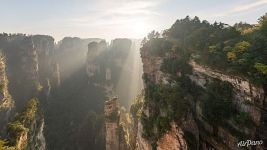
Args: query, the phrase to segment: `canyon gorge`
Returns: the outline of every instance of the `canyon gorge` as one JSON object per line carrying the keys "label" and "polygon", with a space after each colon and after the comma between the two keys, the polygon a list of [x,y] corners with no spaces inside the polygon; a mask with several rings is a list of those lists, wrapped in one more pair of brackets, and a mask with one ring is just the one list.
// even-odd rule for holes
{"label": "canyon gorge", "polygon": [[[153,31],[142,40],[138,39],[116,38],[108,42],[104,39],[96,38],[83,39],[76,37],[66,37],[57,42],[50,35],[0,34],[0,150],[129,150],[236,150],[240,149],[263,150],[267,148],[267,106],[266,102],[267,82],[267,16],[265,15],[256,25],[238,24],[231,26],[221,23],[211,24],[205,20],[201,21],[198,17],[192,18],[188,17],[178,20],[169,28],[160,33]],[[238,143],[245,140],[260,141],[262,144],[239,147]]]}

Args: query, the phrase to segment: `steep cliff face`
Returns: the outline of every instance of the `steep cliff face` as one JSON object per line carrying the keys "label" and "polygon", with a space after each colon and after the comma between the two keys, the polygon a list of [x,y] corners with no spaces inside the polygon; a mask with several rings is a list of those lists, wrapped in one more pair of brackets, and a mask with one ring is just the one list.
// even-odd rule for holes
{"label": "steep cliff face", "polygon": [[28,99],[29,99],[34,96],[37,96],[38,90],[39,84],[40,86],[39,80],[38,69],[38,56],[32,40],[32,37],[28,36],[18,35],[12,35],[10,36],[6,36],[6,45],[3,49],[6,57],[7,71],[7,75],[9,79],[10,83],[9,81],[10,92],[15,101],[17,110],[21,110],[24,107]]}
{"label": "steep cliff face", "polygon": [[52,73],[51,80],[51,84],[54,89],[57,88],[59,88],[61,83],[61,78],[60,73],[61,75],[60,71],[60,67],[58,63],[54,63],[52,66]]}
{"label": "steep cliff face", "polygon": [[119,149],[119,135],[117,131],[118,131],[119,125],[119,117],[118,110],[117,99],[112,99],[112,100],[105,102],[105,106],[104,110],[106,119],[105,123],[106,129],[106,149],[108,150]]}
{"label": "steep cliff face", "polygon": [[[33,97],[39,97],[43,100],[49,96],[50,86],[51,71],[50,67],[53,54],[52,54],[54,43],[53,37],[39,35],[35,36],[28,36],[20,34],[14,35],[1,34],[1,46],[4,55],[1,58],[1,82],[3,85],[3,103],[1,103],[1,116],[3,111],[7,112],[0,117],[6,121],[1,121],[1,128],[3,123],[4,131],[1,138],[5,138],[12,144],[7,146],[15,147],[18,149],[23,149],[27,147],[29,149],[45,149],[45,139],[43,135],[44,121],[42,112],[35,113],[35,111],[31,112],[34,117],[30,121],[17,115],[9,115],[9,114],[14,104],[17,108],[12,110],[19,114],[24,112],[27,107],[29,99]],[[10,94],[13,97],[14,101],[12,101]],[[21,129],[21,132],[16,131]],[[5,71],[5,70],[7,70],[7,75]],[[10,93],[8,91],[8,85]],[[5,119],[9,118],[9,120]]]}
{"label": "steep cliff face", "polygon": [[33,37],[32,35],[32,40],[37,53],[38,61],[38,72],[41,85],[45,85],[46,84],[46,80],[50,78],[51,76],[52,68],[52,64],[57,60],[53,60],[55,59],[55,51],[54,38],[50,36],[42,35],[34,35]]}
{"label": "steep cliff face", "polygon": [[99,56],[103,51],[107,50],[107,45],[105,41],[101,41],[100,43],[94,42],[89,43],[88,45],[88,49],[86,63],[86,72],[89,79],[90,80],[95,77],[99,75],[100,73],[100,66],[101,64],[97,61]]}
{"label": "steep cliff face", "polygon": [[[161,106],[156,106],[157,104],[148,99],[149,91],[145,90],[143,97],[144,100],[142,108],[139,113],[144,113],[140,117],[138,122],[137,129],[137,136],[136,141],[138,150],[150,150],[154,149],[163,150],[167,149],[169,150],[184,149],[188,149],[187,143],[184,134],[185,134],[183,129],[186,128],[190,129],[189,125],[183,128],[182,128],[186,123],[186,117],[183,124],[179,124],[179,125],[175,122],[171,122],[169,127],[169,131],[161,133],[159,133],[161,129],[153,125],[148,128],[152,128],[151,133],[146,133],[151,135],[149,136],[154,136],[153,134],[163,134],[159,136],[155,135],[155,138],[148,138],[144,133],[149,131],[144,131],[144,127],[142,126],[146,126],[150,123],[146,122],[142,116],[153,117],[155,112]],[[161,85],[169,85],[171,82],[170,74],[163,72],[161,68],[163,61],[163,57],[155,56],[151,55],[148,51],[142,50],[141,54],[143,65],[143,69],[145,78],[154,84]],[[167,113],[163,110],[160,110],[159,117],[166,117]],[[151,88],[148,82],[144,82],[145,89]],[[167,128],[165,125],[160,128]]]}
{"label": "steep cliff face", "polygon": [[[168,54],[161,56],[155,56],[147,51],[143,50],[141,54],[144,66],[145,95],[144,99],[143,116],[138,124],[137,141],[138,149],[194,149],[198,147],[205,149],[213,148],[218,149],[236,149],[239,141],[248,139],[255,140],[265,140],[264,116],[266,108],[264,104],[265,98],[265,93],[262,87],[253,84],[244,78],[227,74],[196,63],[192,58],[188,63],[192,67],[192,72],[183,73],[184,70],[177,68],[177,72],[172,75],[164,70],[166,60],[176,56],[171,56]],[[176,109],[184,109],[175,105],[174,108],[168,107],[167,110],[163,108],[165,104],[161,99],[165,99],[167,101],[173,99],[160,94],[158,101],[154,94],[154,90],[158,88],[157,93],[164,93],[165,87],[171,86],[168,94],[172,94],[171,90],[178,82],[184,88],[190,87],[190,91],[185,91],[177,89],[172,92],[179,93],[183,91],[185,95],[184,99],[186,100],[189,107],[183,110],[187,114],[171,123],[167,118],[167,126],[161,127],[169,130],[165,132],[156,139],[150,138],[151,134],[156,137],[160,130],[161,124],[157,125],[157,121],[153,121],[155,117],[158,118],[168,116],[169,110]],[[209,100],[206,98],[216,93],[216,89],[219,93],[218,98],[223,100],[225,96],[229,95],[227,99],[231,101],[229,104],[222,104],[225,106],[218,106],[215,97]],[[220,121],[213,118],[211,112],[221,114]],[[258,145],[257,149],[264,149],[263,145]],[[216,121],[211,122],[212,118]],[[223,95],[224,91],[228,93]],[[178,99],[174,101],[182,101]],[[151,130],[148,128],[156,128]],[[178,78],[184,78],[181,80]],[[162,121],[162,124],[166,123]]]}
{"label": "steep cliff face", "polygon": [[[192,58],[189,63],[191,64],[193,71],[192,75],[190,75],[190,79],[198,85],[206,89],[209,82],[213,82],[217,79],[229,83],[233,86],[233,105],[239,114],[240,113],[247,114],[251,120],[247,120],[246,124],[255,124],[251,126],[245,126],[241,124],[234,121],[235,117],[228,120],[227,121],[232,127],[240,133],[242,133],[248,137],[255,140],[259,139],[263,140],[265,139],[263,135],[264,130],[263,126],[264,122],[264,116],[266,107],[264,105],[265,98],[265,94],[263,88],[255,85],[251,83],[246,79],[236,76],[228,75],[220,71],[209,68],[209,67],[197,64]],[[218,125],[216,134],[224,140],[217,142],[211,138],[207,138],[210,144],[214,147],[220,147],[220,142],[222,142],[221,147],[225,149],[229,148],[233,149],[242,138],[233,133],[234,132],[228,129],[223,125]],[[203,105],[203,101],[197,101],[196,106],[196,110],[197,118],[200,119],[206,128],[207,129],[214,133],[214,127],[210,124],[204,121],[203,112],[201,105]],[[222,147],[224,143],[228,147]],[[263,149],[263,147],[259,146],[258,149]],[[263,132],[259,133],[258,131],[263,131]]]}
{"label": "steep cliff face", "polygon": [[88,83],[92,83],[98,86],[106,88],[107,95],[111,96],[118,95],[120,103],[124,106],[129,107],[129,102],[141,91],[142,85],[141,77],[142,75],[142,70],[139,49],[140,45],[140,41],[136,40],[124,39],[113,39],[109,45],[105,41],[95,42],[91,42],[88,46],[87,58],[86,63],[86,70],[88,78]]}
{"label": "steep cliff face", "polygon": [[[47,149],[64,149],[68,150],[77,149],[104,149],[105,138],[104,133],[104,117],[102,113],[103,112],[104,98],[106,96],[102,87],[96,86],[92,82],[88,82],[90,79],[87,74],[86,68],[88,68],[87,64],[88,64],[87,60],[88,44],[92,42],[98,42],[102,39],[82,39],[73,37],[66,37],[55,45],[54,53],[50,69],[52,69],[48,84],[51,88],[46,92],[49,97],[45,104],[45,129],[46,145]],[[94,55],[90,60],[90,61],[95,59]]]}
{"label": "steep cliff face", "polygon": [[[192,58],[189,63],[192,68],[192,72],[187,74],[189,78],[185,80],[189,83],[192,82],[191,93],[187,93],[188,95],[186,99],[189,101],[190,109],[186,116],[182,120],[182,122],[169,122],[171,127],[162,135],[156,141],[153,148],[153,139],[145,138],[143,126],[146,126],[152,122],[146,121],[142,123],[142,116],[138,124],[137,137],[137,149],[193,149],[199,146],[205,149],[213,148],[218,149],[236,149],[239,141],[243,139],[249,138],[253,140],[264,139],[264,128],[262,124],[264,124],[264,113],[265,106],[264,104],[265,96],[264,89],[251,83],[247,80],[241,77],[228,75],[224,73],[196,63]],[[202,97],[208,93],[205,92],[216,89],[210,89],[211,84],[225,83],[232,87],[233,94],[230,107],[236,110],[235,114],[230,114],[230,118],[221,118],[224,123],[221,122],[217,124],[210,122],[206,115],[208,108],[203,106],[208,105]],[[141,54],[144,66],[145,80],[149,80],[149,82],[145,82],[145,89],[156,88],[155,85],[166,86],[170,85],[174,86],[177,82],[170,74],[163,71],[162,67],[164,59],[168,59],[170,58],[168,54],[164,56],[154,56],[146,51],[142,51]],[[155,108],[159,105],[149,98],[150,90],[146,90],[143,111],[144,116],[149,117],[147,118],[155,117]],[[245,115],[246,120],[245,124],[238,123],[237,119],[242,115]],[[158,116],[166,117],[166,111],[159,109]],[[182,75],[181,71],[178,67],[175,76],[179,77]],[[194,98],[194,93],[201,93],[198,97]],[[159,129],[157,128],[153,131],[152,129],[150,132],[157,133]],[[217,89],[222,93],[225,91],[222,89]],[[225,110],[217,109],[218,113]],[[228,108],[223,108],[227,111],[232,111]],[[257,149],[263,149],[261,144]],[[167,108],[170,109],[180,109],[175,106],[177,108]],[[196,100],[193,101],[189,100],[192,98]],[[153,82],[153,86],[148,86]],[[184,88],[189,85],[183,85]],[[151,128],[153,128],[153,122]],[[260,134],[259,131],[263,131]],[[224,85],[219,85],[223,87]]]}
{"label": "steep cliff face", "polygon": [[27,102],[27,104],[23,111],[16,116],[12,121],[8,123],[7,129],[7,133],[4,140],[4,145],[1,145],[0,149],[10,150],[15,149],[21,150],[28,149],[32,150],[35,149],[45,150],[45,140],[43,135],[44,121],[39,109],[39,103],[38,99],[34,98]]}
{"label": "steep cliff face", "polygon": [[61,74],[61,81],[65,80],[65,79],[70,77],[76,72],[80,69],[84,67],[85,62],[88,50],[88,44],[92,42],[98,42],[102,40],[100,39],[91,38],[87,39],[81,39],[77,37],[66,37],[57,43],[55,52],[55,60],[57,60],[53,63],[57,63],[59,66]]}
{"label": "steep cliff face", "polygon": [[0,96],[0,135],[1,135],[5,132],[5,128],[11,116],[12,109],[14,108],[14,102],[8,90],[8,81],[6,73],[6,68],[5,59],[3,55],[1,53],[0,60]]}
{"label": "steep cliff face", "polygon": [[205,85],[207,85],[207,82],[213,78],[217,79],[231,83],[234,88],[234,103],[236,108],[240,111],[247,112],[251,117],[254,122],[258,125],[260,124],[261,114],[261,108],[264,108],[263,102],[264,104],[265,94],[263,88],[255,85],[251,83],[247,80],[237,76],[231,76],[223,73],[198,64],[194,61],[192,60],[188,63],[190,63],[193,69],[193,73],[190,77],[192,81],[193,81],[200,86],[205,88]]}
{"label": "steep cliff face", "polygon": [[[145,87],[144,101],[140,117],[140,123],[138,126],[137,143],[143,149],[171,149],[173,148],[160,145],[165,141],[182,141],[179,148],[177,146],[173,149],[243,149],[238,142],[248,140],[261,142],[261,144],[249,146],[246,149],[265,149],[266,147],[266,118],[266,76],[265,67],[266,62],[263,56],[266,51],[264,42],[255,42],[262,38],[254,36],[251,39],[246,36],[258,35],[265,37],[266,26],[261,26],[249,35],[243,35],[233,27],[222,24],[210,24],[205,21],[201,22],[197,17],[193,18],[188,17],[176,21],[171,28],[165,31],[162,36],[153,30],[142,42],[141,55],[144,72],[143,78]],[[177,133],[182,136],[171,136]],[[178,139],[171,140],[172,137],[176,137]],[[202,35],[207,33],[207,37]]]}
{"label": "steep cliff face", "polygon": [[126,142],[125,137],[126,134],[125,133],[120,123],[120,119],[121,115],[119,109],[117,98],[113,98],[110,100],[105,102],[104,110],[105,116],[105,127],[106,135],[105,133],[106,141],[106,150],[120,150],[129,149]]}
{"label": "steep cliff face", "polygon": [[50,36],[46,35],[33,35],[32,37],[33,43],[37,53],[38,61],[38,72],[39,84],[38,86],[39,90],[42,94],[42,99],[48,99],[50,95],[51,91],[51,89],[53,89],[57,88],[60,84],[60,76],[59,67],[57,63],[55,52],[55,47],[54,38]]}
{"label": "steep cliff face", "polygon": [[171,123],[171,127],[170,131],[169,131],[158,141],[157,146],[158,144],[157,150],[171,150],[184,149],[188,149],[187,145],[186,140],[184,140],[183,134],[184,134],[181,128],[178,127],[175,123]]}

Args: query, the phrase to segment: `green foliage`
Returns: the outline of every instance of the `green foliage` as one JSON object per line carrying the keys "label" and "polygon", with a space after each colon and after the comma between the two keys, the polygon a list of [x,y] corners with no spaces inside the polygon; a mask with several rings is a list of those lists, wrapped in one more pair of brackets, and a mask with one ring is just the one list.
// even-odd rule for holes
{"label": "green foliage", "polygon": [[27,104],[25,109],[20,117],[20,120],[28,125],[35,119],[37,114],[38,106],[39,103],[37,98],[33,98],[29,100]]}
{"label": "green foliage", "polygon": [[[188,17],[176,21],[170,29],[164,31],[162,38],[156,38],[154,31],[153,37],[145,41],[144,40],[143,49],[149,49],[162,57],[166,52],[170,52],[170,48],[161,49],[160,42],[156,43],[159,39],[162,41],[172,41],[170,45],[174,45],[189,55],[197,55],[196,61],[203,64],[231,74],[238,75],[245,77],[252,81],[254,83],[267,87],[267,73],[265,64],[267,64],[266,54],[267,54],[267,19],[266,14],[260,18],[257,25],[250,25],[242,22],[234,25],[233,27],[223,23],[217,23],[211,24],[206,21],[200,21],[198,17],[192,18]],[[163,66],[166,71],[172,73],[177,71],[182,66],[180,62],[175,59],[165,60]],[[177,56],[181,55],[183,54],[173,51]]]}
{"label": "green foliage", "polygon": [[13,133],[16,135],[14,136],[18,136],[25,131],[27,131],[27,130],[22,123],[18,121],[15,121],[10,123],[9,122],[8,127],[9,133]]}
{"label": "green foliage", "polygon": [[223,128],[227,129],[233,136],[238,138],[240,140],[244,140],[249,138],[250,136],[243,132],[241,132],[236,129],[231,125],[227,124],[229,123],[223,122],[225,123],[222,123]]}
{"label": "green foliage", "polygon": [[5,140],[1,140],[0,138],[0,150],[4,150],[7,143],[7,141]]}
{"label": "green foliage", "polygon": [[8,140],[9,141],[8,144],[10,146],[15,146],[18,138],[20,137],[22,133],[26,133],[29,131],[32,121],[36,118],[38,107],[38,103],[39,103],[37,98],[33,98],[29,100],[26,106],[24,111],[20,114],[15,117],[15,120],[9,123],[7,128],[8,128],[9,137]]}
{"label": "green foliage", "polygon": [[[267,15],[261,17],[257,25],[251,25],[243,23],[236,24],[235,26],[230,26],[226,24],[216,22],[212,24],[206,21],[200,21],[198,17],[192,18],[188,17],[178,20],[167,30],[161,36],[153,32],[146,38],[142,42],[141,52],[149,53],[154,56],[158,56],[163,58],[163,62],[161,67],[161,71],[168,73],[175,82],[168,85],[157,85],[150,81],[150,76],[145,74],[143,76],[146,87],[145,90],[145,99],[144,104],[149,110],[149,117],[143,113],[141,118],[144,129],[144,137],[150,140],[155,148],[155,142],[161,134],[159,127],[162,125],[167,128],[166,122],[175,121],[180,122],[190,108],[188,104],[191,99],[196,100],[200,95],[203,102],[203,114],[210,124],[218,125],[233,117],[237,123],[242,124],[250,121],[247,115],[241,113],[235,116],[235,110],[233,106],[233,88],[230,83],[217,80],[207,83],[207,88],[201,90],[192,84],[189,79],[184,76],[191,73],[191,69],[187,62],[192,58],[199,63],[232,75],[238,75],[249,80],[255,84],[262,85],[265,91],[267,88],[267,61],[266,57],[267,51]],[[230,125],[225,126],[238,137],[244,137],[245,135],[236,130]],[[162,121],[160,117],[165,117]],[[162,133],[166,132],[163,128]],[[199,94],[200,92],[206,94]],[[166,116],[161,114],[167,114]]]}
{"label": "green foliage", "polygon": [[170,127],[170,122],[169,118],[165,117],[158,117],[156,121],[156,125],[158,130],[158,136],[161,137],[169,130],[170,130],[171,126]]}
{"label": "green foliage", "polygon": [[28,132],[29,129],[25,127],[22,123],[18,121],[13,121],[15,122],[12,122],[8,124],[8,128],[9,138],[8,137],[9,143],[8,142],[9,146],[15,146],[17,143],[18,138],[23,134],[23,133]]}
{"label": "green foliage", "polygon": [[132,104],[130,108],[130,112],[134,119],[135,117],[136,119],[141,117],[142,113],[143,103],[143,97],[139,96],[137,96],[137,98],[135,100],[134,104]]}
{"label": "green foliage", "polygon": [[247,51],[251,45],[249,42],[243,41],[241,42],[240,42],[236,44],[235,43],[234,51],[241,53]]}
{"label": "green foliage", "polygon": [[252,32],[253,27],[254,26],[247,23],[241,22],[240,23],[236,23],[234,26],[236,30],[243,34],[245,34],[251,32]]}
{"label": "green foliage", "polygon": [[266,75],[267,75],[267,65],[260,63],[256,63],[254,67],[258,70],[256,71],[258,71],[263,74]]}
{"label": "green foliage", "polygon": [[207,94],[205,99],[204,102],[204,106],[203,111],[204,109],[204,114],[207,118],[210,123],[213,124],[218,124],[219,122],[232,116],[233,114],[234,109],[233,108],[232,101],[233,97],[232,96],[233,92],[232,90],[232,86],[230,83],[217,80],[215,80],[215,81],[209,84],[208,83],[207,90],[208,94]]}
{"label": "green foliage", "polygon": [[259,18],[259,24],[261,32],[266,36],[267,36],[267,12],[266,14]]}
{"label": "green foliage", "polygon": [[184,136],[189,148],[189,150],[196,150],[197,148],[197,140],[195,136],[194,137],[194,133],[193,135],[192,133],[188,131],[184,131]]}
{"label": "green foliage", "polygon": [[234,52],[228,52],[227,54],[227,58],[232,61],[236,60],[237,58],[236,53]]}
{"label": "green foliage", "polygon": [[169,41],[163,38],[153,38],[151,39],[145,43],[143,45],[141,49],[141,50],[148,51],[153,55],[158,56],[162,56],[166,53],[164,52],[170,51],[172,47],[172,43]]}
{"label": "green foliage", "polygon": [[194,90],[193,89],[188,78],[184,77],[181,77],[175,80],[177,82],[173,84],[162,85],[153,83],[145,73],[144,75],[144,80],[146,84],[145,93],[145,103],[149,108],[150,112],[149,117],[142,113],[141,118],[141,122],[143,126],[143,134],[144,138],[149,139],[152,143],[156,143],[158,139],[162,137],[170,128],[170,121],[174,121],[181,124],[182,119],[186,116],[189,110],[189,100],[187,96],[190,89]]}
{"label": "green foliage", "polygon": [[160,37],[160,34],[154,30],[152,32],[148,33],[148,37],[147,35],[148,40],[155,39]]}
{"label": "green foliage", "polygon": [[240,113],[235,116],[234,117],[233,119],[235,123],[241,126],[249,127],[253,127],[254,125],[254,124],[251,118],[248,113],[244,112],[242,112]]}
{"label": "green foliage", "polygon": [[164,58],[163,63],[161,66],[161,70],[164,72],[171,73],[169,74],[176,75],[178,71],[179,72],[183,74],[190,74],[192,72],[192,68],[188,63],[190,57],[190,53],[188,51],[184,51],[182,48],[173,46],[171,53],[170,51],[169,54],[169,56]]}

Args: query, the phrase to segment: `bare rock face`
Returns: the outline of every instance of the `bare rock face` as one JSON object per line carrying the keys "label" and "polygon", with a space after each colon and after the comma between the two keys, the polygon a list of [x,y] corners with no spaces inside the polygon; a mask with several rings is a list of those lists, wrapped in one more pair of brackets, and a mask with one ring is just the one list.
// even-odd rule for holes
{"label": "bare rock face", "polygon": [[59,86],[60,85],[59,66],[57,62],[56,64],[55,51],[55,47],[54,38],[50,36],[46,35],[34,35],[33,34],[32,39],[34,46],[35,51],[36,49],[38,60],[38,75],[40,84],[39,89],[40,91],[43,90],[45,94],[47,100],[50,94],[51,87],[54,88]]}
{"label": "bare rock face", "polygon": [[21,150],[26,148],[28,139],[28,133],[27,132],[23,132],[19,138],[18,137],[16,148],[17,149]]}
{"label": "bare rock face", "polygon": [[[250,136],[251,139],[257,139],[266,140],[265,136],[266,134],[266,111],[263,109],[266,109],[265,102],[265,93],[262,87],[256,86],[249,82],[249,80],[242,78],[238,76],[229,75],[227,74],[196,63],[194,60],[190,60],[190,64],[192,67],[193,74],[189,76],[192,81],[205,89],[206,88],[206,84],[210,82],[215,79],[219,79],[221,81],[225,81],[229,83],[233,86],[233,102],[234,106],[238,112],[243,112],[248,113],[252,120],[256,126],[249,128],[244,128],[240,127],[234,123],[230,120],[227,121],[231,126],[237,130]],[[218,126],[217,133],[219,137],[222,137],[222,141],[218,142],[212,138],[208,137],[207,136],[205,140],[210,144],[203,144],[205,150],[210,147],[216,147],[220,149],[234,149],[239,141],[237,137],[232,135],[234,134],[227,130],[222,126]],[[198,117],[203,124],[205,129],[212,133],[215,128],[211,125]],[[196,102],[196,110],[197,116],[203,116],[202,111],[199,106],[201,102]],[[261,149],[260,145],[258,148]]]}
{"label": "bare rock face", "polygon": [[122,120],[124,114],[120,112],[118,102],[117,103],[118,99],[119,98],[115,97],[105,102],[104,110],[105,118],[106,144],[106,150],[128,150],[129,148],[128,140],[126,139],[127,135],[125,128],[122,124]]}
{"label": "bare rock face", "polygon": [[52,73],[52,87],[56,88],[60,87],[61,80],[60,75],[60,68],[58,63],[56,63],[52,65],[53,70]]}
{"label": "bare rock face", "polygon": [[7,76],[9,80],[9,85],[10,93],[14,99],[16,103],[16,109],[21,110],[24,106],[26,104],[27,100],[38,95],[38,88],[40,87],[39,76],[39,72],[38,55],[33,42],[32,36],[20,35],[11,35],[6,37],[6,46],[2,49],[6,59],[7,72]]}
{"label": "bare rock face", "polygon": [[12,148],[14,147],[19,150],[28,149],[32,150],[36,149],[41,150],[45,150],[46,148],[46,142],[45,140],[43,131],[44,127],[44,119],[42,118],[37,117],[32,123],[29,129],[24,131],[17,137],[16,142],[16,143]]}
{"label": "bare rock face", "polygon": [[163,58],[161,57],[152,56],[146,51],[141,51],[141,55],[143,64],[143,70],[144,74],[145,74],[149,75],[149,79],[150,77],[156,84],[160,84],[161,83],[165,84],[167,83],[168,75],[163,73],[160,68],[161,68],[162,62],[163,62]]}
{"label": "bare rock face", "polygon": [[253,120],[257,125],[259,125],[261,116],[260,108],[264,107],[263,104],[265,96],[264,97],[264,92],[263,88],[255,86],[256,85],[251,84],[248,80],[235,76],[230,76],[226,74],[220,72],[198,64],[192,60],[191,60],[190,64],[192,65],[193,69],[193,73],[190,77],[192,81],[201,86],[204,88],[206,83],[213,78],[218,79],[222,81],[226,81],[232,84],[234,88],[234,102],[237,109],[242,112],[246,112],[249,113]]}
{"label": "bare rock face", "polygon": [[13,101],[11,96],[8,90],[8,81],[6,73],[6,70],[5,59],[1,54],[0,59],[0,133],[1,133],[3,129],[6,125],[9,119],[10,115],[11,112],[14,107],[14,101]]}
{"label": "bare rock face", "polygon": [[138,122],[138,127],[136,141],[136,150],[152,150],[152,147],[150,143],[148,142],[150,141],[148,141],[142,137],[143,129],[141,122]]}
{"label": "bare rock face", "polygon": [[97,57],[98,45],[98,43],[96,42],[90,42],[92,43],[88,44],[87,62],[86,71],[89,78],[94,76],[97,71],[98,67],[95,62],[95,58]]}
{"label": "bare rock face", "polygon": [[[170,131],[169,131],[163,135],[161,139],[157,142],[157,150],[184,150],[188,149],[187,144],[184,138],[184,134],[181,128],[177,126],[174,122],[172,122]],[[138,125],[137,138],[136,145],[137,143],[137,150],[152,150],[152,148],[151,143],[142,137],[142,125],[139,121]]]}
{"label": "bare rock face", "polygon": [[186,142],[183,136],[183,132],[181,128],[178,127],[175,123],[171,123],[171,130],[166,133],[158,142],[157,145],[158,145],[157,150],[183,150],[188,149],[187,146]]}
{"label": "bare rock face", "polygon": [[38,59],[39,77],[41,81],[39,81],[43,84],[48,77],[49,77],[52,70],[52,65],[55,58],[54,59],[55,53],[55,49],[54,38],[50,36],[44,35],[33,35],[32,38],[34,45],[34,49],[35,47],[38,57]]}
{"label": "bare rock face", "polygon": [[106,119],[105,121],[106,133],[106,150],[119,150],[119,133],[118,135],[119,122],[118,109],[117,98],[114,98],[110,100],[106,102],[105,101],[104,111]]}
{"label": "bare rock face", "polygon": [[93,77],[100,72],[100,67],[98,63],[97,62],[97,58],[100,54],[101,53],[105,50],[107,49],[107,45],[105,41],[100,41],[99,43],[95,42],[92,42],[88,44],[88,49],[86,63],[86,72],[88,76],[88,78],[92,78]]}

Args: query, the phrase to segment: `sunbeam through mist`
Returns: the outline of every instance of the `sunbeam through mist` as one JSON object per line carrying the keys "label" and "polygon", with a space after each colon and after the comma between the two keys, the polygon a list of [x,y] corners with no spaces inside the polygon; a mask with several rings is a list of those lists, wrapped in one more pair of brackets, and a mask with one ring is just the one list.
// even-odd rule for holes
{"label": "sunbeam through mist", "polygon": [[123,65],[120,75],[119,74],[119,79],[116,90],[115,90],[118,95],[120,103],[124,106],[129,107],[132,102],[133,99],[140,93],[143,88],[142,74],[143,72],[142,66],[142,62],[140,56],[140,44],[141,44],[140,40],[132,40],[132,43],[130,51]]}

